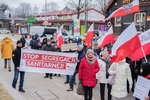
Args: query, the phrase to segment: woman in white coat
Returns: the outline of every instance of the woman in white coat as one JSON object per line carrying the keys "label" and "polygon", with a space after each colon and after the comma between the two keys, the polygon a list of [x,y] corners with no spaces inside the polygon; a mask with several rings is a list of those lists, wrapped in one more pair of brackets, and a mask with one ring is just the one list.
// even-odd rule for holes
{"label": "woman in white coat", "polygon": [[129,66],[129,64],[127,64],[125,59],[117,63],[112,63],[112,64],[109,69],[108,71],[110,75],[112,74],[116,74],[115,81],[113,85],[112,86],[111,94],[114,98],[114,100],[126,100],[125,98],[127,95],[127,79],[128,79],[130,86],[130,90],[132,87],[132,83],[131,72]]}
{"label": "woman in white coat", "polygon": [[110,66],[110,61],[108,59],[108,52],[106,51],[102,51],[100,54],[100,59],[98,61],[100,67],[101,65],[101,69],[97,74],[97,78],[100,84],[100,90],[101,100],[105,100],[105,85],[107,85],[108,91],[108,100],[111,100],[112,97],[110,93],[111,92],[111,88],[112,86],[108,84],[108,83],[107,79],[109,74],[108,71],[108,70]]}

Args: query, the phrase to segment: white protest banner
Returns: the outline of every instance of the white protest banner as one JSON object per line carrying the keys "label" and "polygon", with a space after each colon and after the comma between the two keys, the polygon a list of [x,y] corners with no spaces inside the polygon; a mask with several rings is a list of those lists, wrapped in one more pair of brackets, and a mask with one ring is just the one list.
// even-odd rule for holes
{"label": "white protest banner", "polygon": [[20,71],[31,72],[48,73],[53,73],[69,75],[73,75],[74,71],[76,67],[77,62],[77,58],[78,54],[76,53],[65,53],[57,52],[43,51],[28,49],[22,49],[21,57],[20,70]]}
{"label": "white protest banner", "polygon": [[62,44],[61,51],[68,51],[73,50],[77,50],[77,43],[72,43],[70,44]]}
{"label": "white protest banner", "polygon": [[150,80],[147,79],[140,76],[138,76],[138,78],[135,89],[133,96],[141,100],[146,100],[143,98],[147,97],[150,89]]}

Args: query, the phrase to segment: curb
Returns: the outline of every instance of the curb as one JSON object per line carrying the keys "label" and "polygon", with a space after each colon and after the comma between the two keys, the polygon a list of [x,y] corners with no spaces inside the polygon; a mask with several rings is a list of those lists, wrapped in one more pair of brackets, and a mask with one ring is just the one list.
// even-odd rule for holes
{"label": "curb", "polygon": [[0,75],[0,82],[5,88],[8,92],[14,99],[15,100],[27,100],[25,98],[14,89],[13,90],[12,86],[10,86]]}

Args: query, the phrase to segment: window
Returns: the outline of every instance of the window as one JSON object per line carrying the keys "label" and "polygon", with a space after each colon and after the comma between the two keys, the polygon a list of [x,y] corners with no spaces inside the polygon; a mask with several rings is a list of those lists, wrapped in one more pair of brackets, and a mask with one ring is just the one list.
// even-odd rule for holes
{"label": "window", "polygon": [[115,27],[121,27],[121,17],[116,17],[115,20]]}
{"label": "window", "polygon": [[123,0],[123,5],[130,3],[130,0]]}
{"label": "window", "polygon": [[144,31],[144,29],[141,29],[145,27],[146,17],[146,13],[144,12],[140,12],[142,13],[135,13],[134,16],[134,21],[136,25],[138,31]]}

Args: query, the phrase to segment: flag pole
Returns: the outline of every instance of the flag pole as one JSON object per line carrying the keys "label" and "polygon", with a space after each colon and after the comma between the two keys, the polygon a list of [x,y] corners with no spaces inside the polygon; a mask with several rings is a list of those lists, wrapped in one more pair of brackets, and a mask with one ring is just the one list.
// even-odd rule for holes
{"label": "flag pole", "polygon": [[143,47],[141,45],[142,52],[144,56],[146,63],[148,62],[148,61],[145,54]]}

